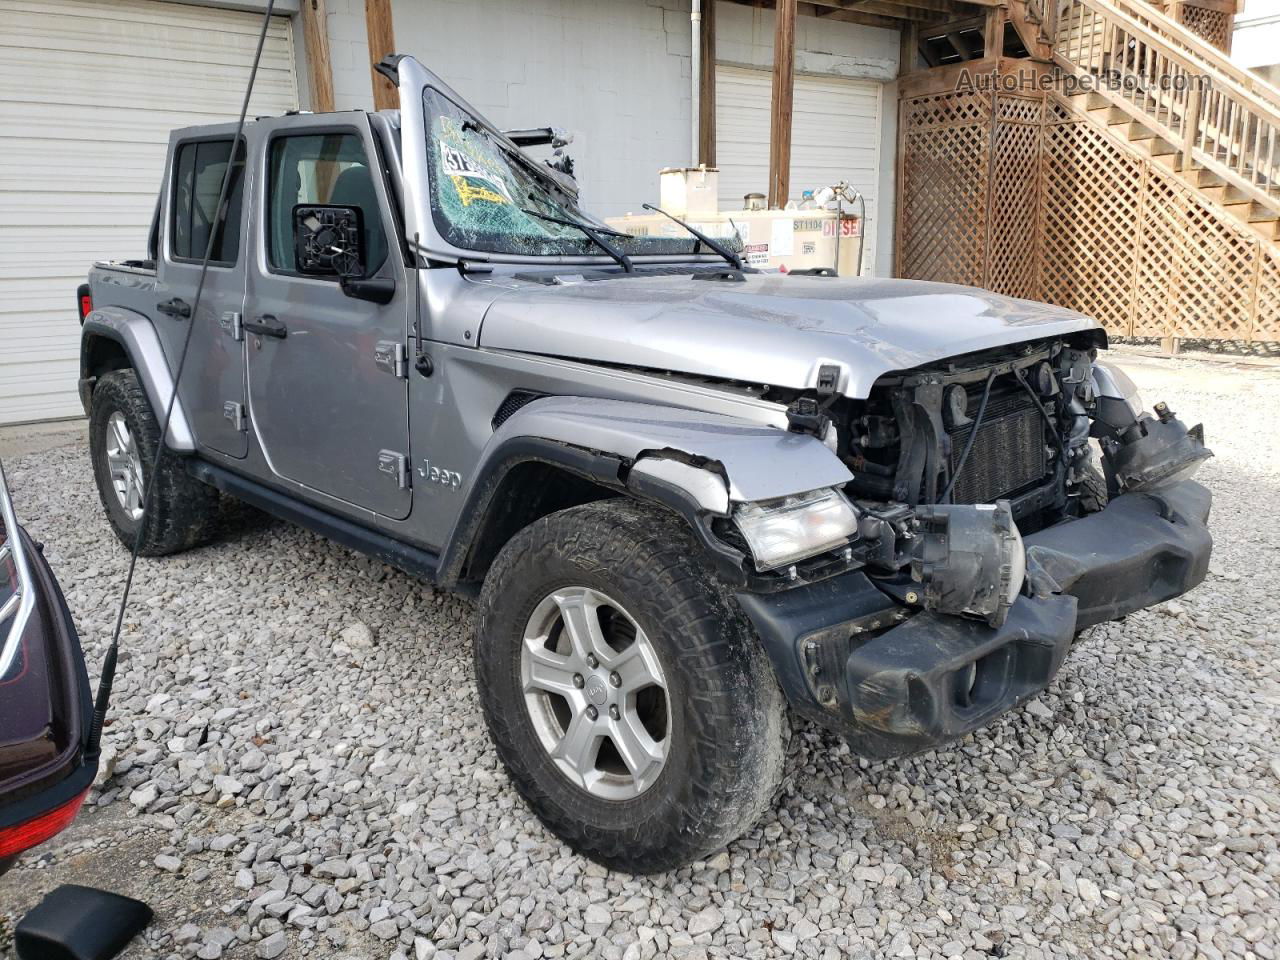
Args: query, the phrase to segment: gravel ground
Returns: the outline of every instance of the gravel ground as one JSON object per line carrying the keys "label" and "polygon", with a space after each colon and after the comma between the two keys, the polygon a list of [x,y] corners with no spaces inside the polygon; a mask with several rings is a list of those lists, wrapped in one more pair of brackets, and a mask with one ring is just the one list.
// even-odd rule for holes
{"label": "gravel ground", "polygon": [[[109,737],[111,772],[72,829],[0,881],[0,954],[12,949],[4,928],[58,882],[91,882],[148,899],[158,916],[129,957],[608,957],[1234,957],[1280,959],[1280,603],[1275,596],[1280,505],[1280,369],[1126,357],[1150,404],[1163,397],[1190,422],[1203,419],[1216,457],[1202,474],[1214,491],[1216,552],[1209,581],[1184,599],[1087,632],[1046,694],[955,747],[892,763],[859,762],[837,738],[799,726],[784,794],[764,823],[725,851],[676,873],[645,879],[609,872],[569,852],[527,812],[496,763],[481,722],[469,659],[472,606],[294,528],[242,513],[221,543],[171,559],[141,562]],[[126,561],[101,515],[82,441],[8,461],[19,512],[46,545],[95,664],[103,651]]]}

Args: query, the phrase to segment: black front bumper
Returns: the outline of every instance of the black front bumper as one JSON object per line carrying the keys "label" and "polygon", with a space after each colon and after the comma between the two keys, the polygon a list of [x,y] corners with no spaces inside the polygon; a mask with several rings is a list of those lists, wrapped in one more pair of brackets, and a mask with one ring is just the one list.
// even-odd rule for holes
{"label": "black front bumper", "polygon": [[1099,513],[1025,537],[1031,595],[1019,596],[1003,626],[994,629],[979,621],[904,608],[861,571],[773,595],[742,593],[738,597],[769,653],[777,677],[794,710],[844,735],[860,755],[882,758],[918,752],[958,738],[984,725],[1046,687],[1056,674],[1077,631],[1177,596],[1199,584],[1206,575],[1212,543],[1206,525],[1211,499],[1208,489],[1188,480],[1158,492],[1120,495]]}

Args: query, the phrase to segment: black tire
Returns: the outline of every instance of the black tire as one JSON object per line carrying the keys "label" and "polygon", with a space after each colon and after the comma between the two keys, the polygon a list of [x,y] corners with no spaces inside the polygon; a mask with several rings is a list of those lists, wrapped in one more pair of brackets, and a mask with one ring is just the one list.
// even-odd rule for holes
{"label": "black tire", "polygon": [[1095,451],[1082,471],[1079,492],[1081,507],[1085,514],[1097,513],[1106,507],[1110,498],[1107,478]]}
{"label": "black tire", "polygon": [[151,470],[160,442],[160,425],[134,371],[127,369],[111,372],[100,379],[94,389],[89,423],[90,449],[95,478],[104,511],[117,538],[129,549],[133,548],[140,526],[144,525],[139,550],[142,556],[167,555],[196,546],[209,538],[216,520],[219,500],[218,492],[188,475],[179,460],[167,449],[159,464],[151,502],[140,520],[131,516],[114,489],[107,454],[109,424],[114,414],[121,413],[140,454],[143,488],[150,484]]}
{"label": "black tire", "polygon": [[[769,808],[781,783],[788,727],[784,700],[757,637],[730,593],[707,568],[688,529],[670,513],[629,501],[609,500],[564,510],[541,519],[518,533],[504,548],[488,573],[481,595],[473,653],[479,693],[491,737],[517,789],[548,828],[576,850],[612,868],[643,874],[673,869],[716,851],[749,829]],[[539,738],[521,684],[521,653],[524,631],[539,603],[554,591],[579,586],[614,597],[647,635],[665,674],[669,709],[665,765],[650,786],[637,796],[623,800],[601,799],[562,774]]]}

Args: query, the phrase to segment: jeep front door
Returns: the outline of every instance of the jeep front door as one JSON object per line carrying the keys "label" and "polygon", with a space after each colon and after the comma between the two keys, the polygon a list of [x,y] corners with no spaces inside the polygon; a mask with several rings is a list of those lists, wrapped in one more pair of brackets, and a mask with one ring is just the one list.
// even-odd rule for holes
{"label": "jeep front door", "polygon": [[[362,114],[280,118],[267,122],[257,252],[249,272],[245,317],[250,411],[254,429],[272,471],[311,490],[391,518],[404,519],[410,511],[407,372],[398,360],[407,342],[408,304],[404,269],[391,226],[391,207],[368,122]],[[365,277],[393,282],[395,292],[385,304],[346,295],[337,276],[303,275],[295,241],[295,207],[327,204],[359,209]]]}

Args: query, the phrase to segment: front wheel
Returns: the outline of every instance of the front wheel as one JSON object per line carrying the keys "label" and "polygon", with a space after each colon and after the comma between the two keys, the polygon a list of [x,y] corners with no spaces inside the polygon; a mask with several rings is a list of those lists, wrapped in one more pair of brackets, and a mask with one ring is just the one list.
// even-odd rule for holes
{"label": "front wheel", "polygon": [[514,784],[544,823],[575,849],[611,867],[642,873],[671,869],[715,851],[747,830],[767,810],[781,780],[785,743],[784,702],[758,640],[737,605],[698,558],[698,550],[686,528],[669,513],[616,499],[569,509],[544,518],[517,534],[501,553],[485,580],[474,650],[478,686],[489,730]]}

